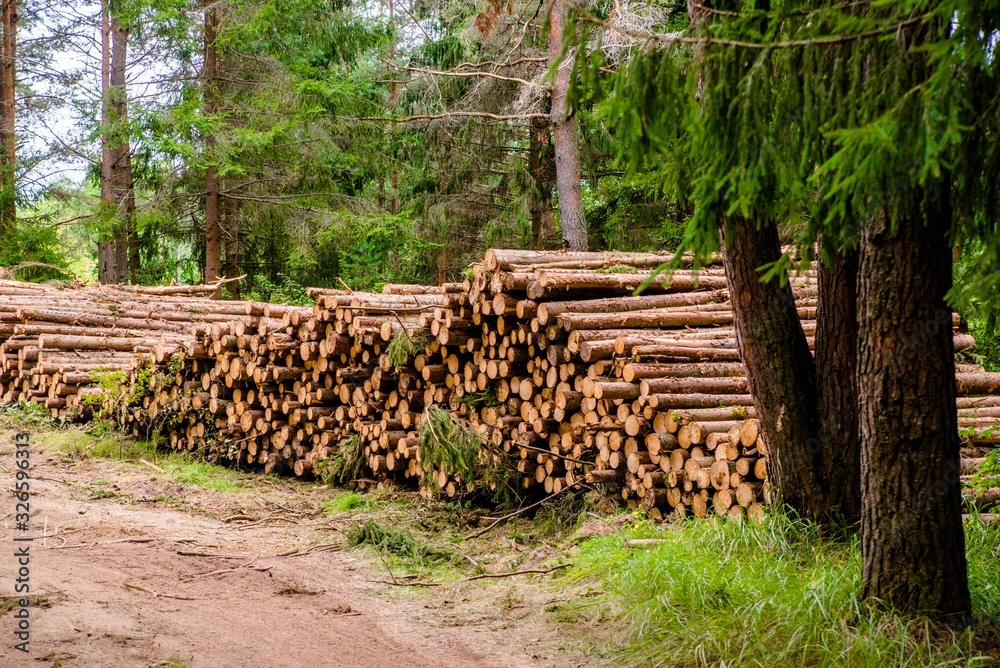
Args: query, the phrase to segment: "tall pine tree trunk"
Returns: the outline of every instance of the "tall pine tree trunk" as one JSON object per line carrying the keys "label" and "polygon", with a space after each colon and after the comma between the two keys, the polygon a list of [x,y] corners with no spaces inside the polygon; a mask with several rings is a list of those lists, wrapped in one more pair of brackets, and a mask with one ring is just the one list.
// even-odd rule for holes
{"label": "tall pine tree trunk", "polygon": [[111,101],[113,126],[112,195],[117,211],[116,217],[120,226],[120,234],[116,242],[117,283],[137,282],[139,268],[138,239],[135,223],[135,202],[128,119],[126,81],[127,53],[129,30],[118,17],[111,15],[112,42],[111,65]]}
{"label": "tall pine tree trunk", "polygon": [[777,261],[782,253],[775,225],[767,224],[756,230],[748,221],[731,218],[723,222],[723,258],[732,301],[737,341],[769,452],[769,472],[785,504],[802,516],[824,521],[829,512],[826,491],[820,483],[820,449],[815,445],[820,423],[817,407],[816,370],[795,306],[791,287],[776,280],[762,283],[758,270],[765,265]]}
{"label": "tall pine tree trunk", "polygon": [[861,433],[863,598],[878,598],[903,611],[923,613],[963,624],[971,617],[961,509],[960,464],[951,311],[943,300],[952,283],[952,261],[949,240],[950,212],[945,191],[936,206],[924,208],[918,193],[909,209],[902,212],[893,231],[885,218],[871,221],[861,233],[859,283],[859,393]]}
{"label": "tall pine tree trunk", "polygon": [[[239,268],[240,256],[239,223],[239,203],[237,199],[220,194],[220,208],[222,221],[224,254],[225,256],[223,270],[226,278],[237,278],[240,274]],[[227,290],[233,299],[240,299],[240,290],[239,281],[227,282]]]}
{"label": "tall pine tree trunk", "polygon": [[[222,235],[219,200],[220,183],[214,163],[216,142],[215,138],[210,132],[205,139],[205,148],[207,160],[206,176],[205,225],[205,248],[204,281],[208,283],[215,283],[221,276],[221,241]],[[218,26],[218,8],[207,3],[204,13],[204,43],[203,100],[205,115],[210,117],[218,113],[218,71],[219,67],[216,41]]]}
{"label": "tall pine tree trunk", "polygon": [[17,0],[2,0],[2,50],[3,72],[0,88],[2,92],[0,103],[0,179],[0,232],[11,230],[16,222],[16,85],[15,70],[17,51],[16,29],[19,16]]}
{"label": "tall pine tree trunk", "polygon": [[858,327],[857,322],[857,288],[858,252],[854,249],[846,249],[832,258],[829,264],[819,263],[819,293],[815,342],[815,360],[817,372],[818,405],[822,431],[812,445],[821,449],[823,486],[828,491],[829,519],[834,522],[842,522],[849,526],[858,525],[861,516],[860,441],[858,418],[857,352]]}
{"label": "tall pine tree trunk", "polygon": [[129,278],[136,280],[139,267],[138,240],[135,229],[135,201],[128,128],[126,78],[128,29],[117,16],[113,15],[106,0],[102,5],[102,124],[102,167],[101,194],[103,215],[108,218],[108,225],[99,241],[98,274],[100,283],[125,283]]}
{"label": "tall pine tree trunk", "polygon": [[[101,188],[102,218],[113,219],[114,203],[112,192],[112,165],[115,157],[112,148],[111,105],[111,20],[108,0],[102,0],[102,148],[101,171]],[[108,229],[102,230],[98,243],[98,279],[101,284],[119,283],[114,225],[108,224]]]}
{"label": "tall pine tree trunk", "polygon": [[[551,94],[551,115],[553,127],[553,141],[555,156],[559,217],[565,247],[572,251],[587,251],[587,235],[582,200],[577,120],[569,112],[567,99],[571,81],[572,62],[567,58],[558,67]],[[568,12],[566,0],[549,0],[550,23],[549,46],[550,61],[555,62],[561,54],[564,30]]]}
{"label": "tall pine tree trunk", "polygon": [[531,120],[529,127],[529,171],[533,184],[533,191],[529,200],[529,206],[532,225],[532,243],[535,248],[543,248],[555,236],[555,224],[552,203],[552,182],[555,169],[549,123],[544,119],[536,118]]}

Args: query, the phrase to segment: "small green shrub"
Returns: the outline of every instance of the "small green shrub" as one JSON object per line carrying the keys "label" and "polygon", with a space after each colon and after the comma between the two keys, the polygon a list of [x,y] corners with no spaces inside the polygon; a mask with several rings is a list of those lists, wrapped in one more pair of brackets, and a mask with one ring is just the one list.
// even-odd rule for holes
{"label": "small green shrub", "polygon": [[347,512],[358,509],[366,509],[371,507],[375,504],[364,495],[357,492],[351,491],[323,501],[323,507],[326,512],[331,514],[335,514]]}
{"label": "small green shrub", "polygon": [[1000,448],[991,451],[987,454],[983,462],[970,480],[968,484],[970,488],[980,491],[996,487],[1000,487]]}
{"label": "small green shrub", "polygon": [[57,421],[52,417],[50,412],[43,404],[23,401],[0,407],[0,424],[16,427],[50,427],[56,425]]}
{"label": "small green shrub", "polygon": [[423,555],[421,548],[407,528],[397,528],[384,526],[374,520],[369,519],[362,523],[354,526],[346,533],[346,543],[348,547],[358,547],[364,545],[371,545],[377,548],[382,552],[396,556],[418,559]]}

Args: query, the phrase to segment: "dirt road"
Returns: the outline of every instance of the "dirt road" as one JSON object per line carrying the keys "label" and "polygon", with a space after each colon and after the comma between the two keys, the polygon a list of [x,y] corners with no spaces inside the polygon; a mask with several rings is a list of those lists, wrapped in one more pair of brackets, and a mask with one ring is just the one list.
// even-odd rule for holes
{"label": "dirt road", "polygon": [[[504,668],[582,665],[541,610],[556,593],[544,583],[529,585],[504,580],[455,584],[430,590],[398,588],[379,583],[388,576],[363,553],[339,551],[341,520],[324,515],[287,514],[287,510],[305,507],[301,486],[270,482],[259,492],[225,494],[181,483],[150,468],[106,460],[64,461],[58,452],[36,452],[32,470],[30,583],[38,607],[31,607],[31,656],[14,651],[14,616],[9,598],[0,621],[0,666],[188,666],[192,668],[242,668],[292,666],[363,668]],[[15,498],[8,493],[0,510],[4,528],[0,590],[6,598],[14,592],[14,574]],[[13,487],[11,434],[0,434],[0,472],[6,489]],[[228,515],[251,514],[269,520],[256,524],[223,521]]]}

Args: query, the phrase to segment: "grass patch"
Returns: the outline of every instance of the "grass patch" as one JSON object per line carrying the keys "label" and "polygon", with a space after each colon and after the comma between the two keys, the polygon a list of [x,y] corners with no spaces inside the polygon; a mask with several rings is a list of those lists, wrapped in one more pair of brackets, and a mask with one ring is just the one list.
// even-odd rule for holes
{"label": "grass patch", "polygon": [[34,428],[43,427],[55,427],[59,422],[52,417],[49,410],[39,403],[21,401],[17,403],[0,406],[0,427],[5,428],[30,427]]}
{"label": "grass patch", "polygon": [[[231,492],[240,490],[242,486],[239,484],[237,475],[230,470],[220,466],[203,462],[193,461],[181,462],[173,462],[174,466],[164,466],[176,480],[183,483],[211,490],[223,492]],[[175,456],[168,459],[176,459]]]}
{"label": "grass patch", "polygon": [[354,491],[350,491],[330,499],[326,499],[322,503],[325,512],[332,514],[338,514],[355,510],[370,510],[378,508],[385,504],[370,498],[369,496]]}
{"label": "grass patch", "polygon": [[664,541],[650,548],[625,549],[621,533],[598,537],[583,543],[570,578],[601,588],[601,593],[559,611],[579,624],[584,618],[614,630],[612,657],[631,666],[701,666],[730,665],[775,666],[919,666],[992,664],[998,649],[989,642],[995,639],[1000,617],[1000,527],[977,522],[967,525],[970,577],[978,629],[953,636],[919,620],[880,610],[856,600],[861,582],[859,544],[824,541],[815,526],[774,513],[759,524],[696,520],[659,528],[642,523],[625,534],[630,537],[659,538]]}
{"label": "grass patch", "polygon": [[243,487],[241,474],[231,469],[195,459],[186,453],[161,451],[154,440],[131,439],[111,430],[99,428],[85,430],[73,429],[40,432],[35,439],[46,448],[56,450],[71,460],[96,459],[130,462],[137,462],[142,459],[160,466],[179,482],[215,491],[226,492],[238,491]]}

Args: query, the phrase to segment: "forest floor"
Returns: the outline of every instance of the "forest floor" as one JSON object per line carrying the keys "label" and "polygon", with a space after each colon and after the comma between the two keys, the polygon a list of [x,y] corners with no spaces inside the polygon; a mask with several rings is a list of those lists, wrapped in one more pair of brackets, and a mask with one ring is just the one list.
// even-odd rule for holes
{"label": "forest floor", "polygon": [[[559,572],[462,581],[471,575],[546,568],[563,563],[566,556],[550,543],[509,539],[509,532],[475,541],[464,553],[461,545],[435,546],[414,540],[405,525],[420,520],[424,536],[455,531],[471,521],[459,507],[402,497],[373,498],[286,479],[236,472],[138,446],[131,441],[97,438],[78,430],[32,431],[31,534],[37,536],[31,548],[31,654],[27,657],[13,648],[15,498],[9,494],[1,513],[5,537],[0,564],[2,601],[0,664],[7,666],[151,666],[237,668],[290,666],[511,668],[591,665],[581,641],[564,635],[548,613],[573,590],[556,590],[551,581]],[[7,490],[14,487],[13,431],[0,431],[0,475]],[[381,548],[345,548],[350,541],[361,542],[374,529],[388,532]]]}
{"label": "forest floor", "polygon": [[656,525],[592,492],[580,499],[565,494],[544,504],[532,518],[516,517],[482,533],[492,522],[489,511],[469,504],[428,501],[411,492],[358,493],[293,479],[231,470],[112,433],[98,425],[88,430],[14,418],[0,409],[0,479],[10,492],[15,486],[14,425],[31,433],[30,585],[31,655],[17,653],[13,633],[20,601],[14,596],[17,499],[9,492],[0,508],[4,536],[0,551],[0,666],[212,668],[330,667],[361,668],[506,668],[764,666],[1000,666],[1000,523],[971,520],[964,525],[975,621],[971,628],[955,632],[857,600],[861,584],[860,551],[856,535],[832,539],[815,526],[771,509],[762,523],[694,519]]}

